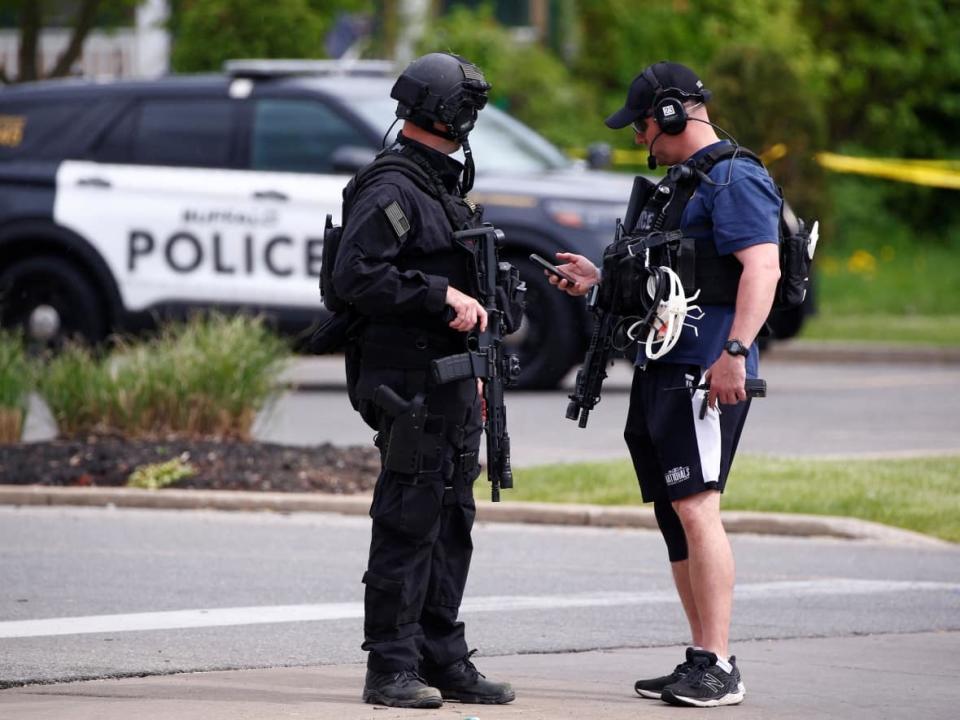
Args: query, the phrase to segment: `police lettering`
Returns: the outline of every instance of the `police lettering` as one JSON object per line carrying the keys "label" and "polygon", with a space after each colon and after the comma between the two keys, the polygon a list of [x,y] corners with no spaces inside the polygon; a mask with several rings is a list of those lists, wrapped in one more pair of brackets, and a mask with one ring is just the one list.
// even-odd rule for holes
{"label": "police lettering", "polygon": [[206,236],[194,232],[178,231],[159,242],[152,232],[139,229],[129,231],[127,249],[127,268],[132,273],[137,272],[143,262],[151,258],[159,259],[173,272],[187,274],[200,270],[222,275],[266,273],[279,277],[287,277],[296,274],[319,278],[323,239],[306,237],[299,263],[297,256],[296,241],[288,235],[277,235],[263,239],[249,233],[244,234],[238,243],[236,236],[224,238],[219,231]]}

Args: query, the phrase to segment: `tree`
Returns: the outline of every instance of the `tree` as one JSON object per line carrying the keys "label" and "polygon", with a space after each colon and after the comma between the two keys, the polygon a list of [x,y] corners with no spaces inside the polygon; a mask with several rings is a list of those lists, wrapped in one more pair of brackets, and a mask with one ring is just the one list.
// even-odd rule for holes
{"label": "tree", "polygon": [[[960,3],[956,0],[913,0],[894,4],[864,0],[849,0],[843,3],[826,0],[802,0],[803,12],[800,17],[817,39],[818,49],[829,62],[832,93],[828,117],[830,146],[856,154],[931,159],[960,156]],[[939,242],[960,239],[960,212],[954,191],[872,180],[853,183],[846,180],[842,183],[856,187],[861,196],[870,191],[879,197],[871,202],[885,211],[861,218],[873,221],[868,231],[861,222],[861,232],[882,238],[890,235],[890,218],[898,218],[903,225],[903,234],[914,237],[919,233]]]}
{"label": "tree", "polygon": [[[742,0],[734,4],[723,0],[647,0],[639,12],[634,5],[613,0],[594,0],[579,4],[582,46],[574,66],[576,75],[588,80],[601,96],[597,116],[611,113],[623,104],[630,81],[648,65],[664,59],[683,63],[694,69],[714,95],[708,109],[712,120],[733,134],[745,146],[761,153],[775,145],[787,147],[787,155],[769,166],[794,206],[805,214],[820,210],[822,196],[821,177],[812,156],[827,143],[823,110],[829,91],[827,72],[830,63],[817,53],[811,29],[799,22],[802,0]],[[611,141],[625,148],[632,147],[633,135],[625,132],[611,135]]]}
{"label": "tree", "polygon": [[[8,77],[4,68],[0,68],[0,80],[4,83],[33,81],[47,77],[62,77],[70,74],[82,53],[84,43],[94,26],[115,25],[137,4],[137,0],[79,0],[75,2],[59,2],[48,0],[0,0],[0,10],[15,15],[18,19],[20,42],[18,57],[19,66],[17,76],[13,78]],[[72,32],[67,47],[57,60],[52,70],[44,76],[40,67],[39,56],[40,35],[45,23],[52,17],[65,17]]]}
{"label": "tree", "polygon": [[370,0],[274,0],[268,3],[261,0],[174,0],[170,26],[175,38],[171,63],[177,72],[217,71],[224,61],[231,58],[320,58],[326,56],[325,43],[327,33],[340,13],[367,11],[371,4]]}
{"label": "tree", "polygon": [[588,86],[576,80],[556,55],[540,45],[519,43],[494,17],[492,6],[484,4],[475,10],[459,6],[434,21],[418,47],[418,52],[452,52],[463,56],[478,66],[492,86],[490,97],[491,102],[534,127],[552,141],[564,147],[582,145],[605,135],[602,123],[598,121],[592,92]]}

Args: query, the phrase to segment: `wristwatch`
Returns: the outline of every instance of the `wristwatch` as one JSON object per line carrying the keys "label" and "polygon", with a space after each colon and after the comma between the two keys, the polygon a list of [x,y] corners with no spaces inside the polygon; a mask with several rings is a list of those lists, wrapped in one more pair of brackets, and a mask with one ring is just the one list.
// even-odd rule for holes
{"label": "wristwatch", "polygon": [[740,356],[747,357],[749,354],[749,347],[745,346],[739,339],[734,338],[727,341],[723,347],[726,352],[734,356]]}

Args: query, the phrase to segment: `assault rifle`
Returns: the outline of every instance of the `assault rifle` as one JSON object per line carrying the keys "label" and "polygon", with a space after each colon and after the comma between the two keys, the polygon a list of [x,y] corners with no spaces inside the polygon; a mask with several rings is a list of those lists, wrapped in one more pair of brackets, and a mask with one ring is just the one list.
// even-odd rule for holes
{"label": "assault rifle", "polygon": [[[600,401],[602,384],[607,375],[606,369],[611,363],[610,356],[614,332],[620,318],[601,306],[599,299],[599,285],[595,285],[587,296],[587,306],[594,318],[593,330],[583,365],[577,374],[574,392],[569,396],[570,400],[566,412],[567,419],[577,420],[580,428],[586,428],[589,413]],[[653,184],[641,176],[637,176],[634,181],[624,223],[617,219],[614,239],[611,247],[619,245],[626,229],[632,230],[636,224],[641,210],[652,192]]]}
{"label": "assault rifle", "polygon": [[[574,392],[569,397],[570,401],[566,411],[566,419],[577,420],[579,428],[586,428],[589,413],[600,401],[602,384],[607,375],[606,370],[611,361],[610,356],[613,332],[618,318],[598,305],[597,299],[599,294],[598,286],[593,286],[588,296],[587,305],[594,318],[594,323],[590,343],[584,359],[583,365],[577,373]],[[618,221],[617,236],[618,240],[621,226]]]}
{"label": "assault rifle", "polygon": [[471,377],[483,379],[483,397],[486,408],[484,426],[487,454],[487,472],[491,485],[491,500],[498,503],[501,488],[508,489],[514,487],[510,459],[510,442],[506,426],[506,413],[504,401],[504,388],[512,383],[521,372],[517,356],[506,353],[503,343],[507,331],[503,309],[497,305],[497,286],[507,289],[506,298],[517,292],[521,297],[525,288],[519,281],[517,271],[508,263],[497,263],[496,246],[504,241],[504,233],[486,223],[482,228],[453,232],[454,242],[471,254],[475,262],[481,295],[479,299],[487,313],[487,328],[483,331],[474,330],[467,336],[467,352],[436,359],[432,363],[431,371],[434,381],[441,384]]}

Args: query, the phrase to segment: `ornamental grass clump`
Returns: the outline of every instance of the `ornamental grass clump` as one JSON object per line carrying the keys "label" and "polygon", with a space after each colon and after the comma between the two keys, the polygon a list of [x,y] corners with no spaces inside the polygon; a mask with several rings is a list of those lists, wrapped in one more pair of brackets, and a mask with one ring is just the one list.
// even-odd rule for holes
{"label": "ornamental grass clump", "polygon": [[[185,436],[248,439],[256,414],[279,388],[279,375],[290,355],[287,345],[255,317],[211,315],[193,317],[189,322],[165,325],[155,337],[141,342],[119,341],[108,356],[99,359],[76,347],[50,361],[41,389],[64,435],[104,432],[137,438],[177,435]],[[81,358],[87,363],[81,369],[74,360]]]}
{"label": "ornamental grass clump", "polygon": [[22,338],[19,334],[0,330],[0,444],[10,444],[18,442],[21,437],[29,394],[33,387],[33,371],[32,366],[26,354]]}
{"label": "ornamental grass clump", "polygon": [[107,431],[109,427],[109,410],[113,388],[108,365],[105,359],[97,355],[84,344],[68,343],[55,355],[48,357],[38,374],[38,390],[46,402],[62,436],[70,436]]}

